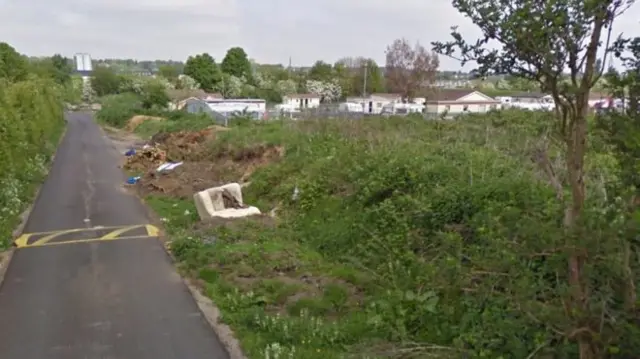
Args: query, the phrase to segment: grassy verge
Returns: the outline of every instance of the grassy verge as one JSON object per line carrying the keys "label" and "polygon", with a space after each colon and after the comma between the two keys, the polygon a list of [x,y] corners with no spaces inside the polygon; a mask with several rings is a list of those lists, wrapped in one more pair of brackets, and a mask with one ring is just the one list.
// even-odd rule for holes
{"label": "grassy verge", "polygon": [[250,358],[278,357],[283,358],[339,358],[349,346],[361,343],[365,338],[378,339],[370,330],[370,319],[361,310],[366,293],[374,293],[377,287],[368,273],[342,263],[328,261],[317,251],[282,235],[282,229],[266,218],[247,220],[213,226],[199,227],[193,202],[159,197],[148,197],[147,202],[165,221],[165,226],[172,240],[170,247],[185,274],[198,279],[204,291],[222,311],[224,321],[232,327],[241,340],[243,348]]}

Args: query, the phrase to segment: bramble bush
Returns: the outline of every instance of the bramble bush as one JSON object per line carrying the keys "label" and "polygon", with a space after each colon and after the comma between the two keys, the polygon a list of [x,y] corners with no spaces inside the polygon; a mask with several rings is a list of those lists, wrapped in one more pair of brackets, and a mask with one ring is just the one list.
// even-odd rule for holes
{"label": "bramble bush", "polygon": [[[464,353],[470,358],[577,358],[576,334],[597,327],[597,352],[604,358],[627,358],[640,351],[638,314],[624,306],[630,283],[638,283],[638,261],[626,259],[626,244],[633,236],[636,221],[623,215],[626,206],[619,191],[621,168],[603,133],[592,129],[586,175],[589,197],[577,246],[569,246],[562,223],[564,207],[546,173],[548,163],[558,178],[565,177],[565,163],[554,137],[554,119],[544,112],[505,111],[465,117],[457,121],[427,121],[403,118],[256,123],[219,134],[211,153],[240,151],[263,143],[285,146],[285,159],[256,170],[246,191],[246,201],[264,209],[278,207],[279,225],[274,229],[245,229],[229,238],[222,229],[217,244],[194,242],[192,236],[175,241],[179,259],[191,261],[189,266],[234,265],[246,272],[250,257],[244,253],[235,264],[231,248],[241,248],[237,242],[255,237],[256,254],[269,252],[274,240],[294,243],[285,253],[296,253],[298,247],[320,255],[324,260],[357,269],[373,278],[363,290],[364,298],[357,311],[346,314],[335,311],[323,330],[340,330],[331,342],[320,337],[312,343],[302,337],[288,338],[262,330],[257,323],[272,321],[294,324],[298,317],[252,320],[252,316],[266,317],[255,293],[230,289],[218,274],[208,272],[209,292],[240,334],[284,353],[308,351],[307,357],[338,358],[343,350],[351,350],[365,357],[458,357]],[[590,311],[582,313],[567,312],[567,257],[577,250],[588,254],[584,286],[591,289],[585,300]],[[316,308],[315,316],[328,311]]]}
{"label": "bramble bush", "polygon": [[31,201],[36,188],[46,176],[47,168],[64,127],[64,120],[61,93],[63,93],[62,88],[50,79],[31,77],[29,79],[12,83],[5,79],[0,79],[0,150],[0,208],[0,248],[8,246],[13,231],[18,223],[20,214]]}

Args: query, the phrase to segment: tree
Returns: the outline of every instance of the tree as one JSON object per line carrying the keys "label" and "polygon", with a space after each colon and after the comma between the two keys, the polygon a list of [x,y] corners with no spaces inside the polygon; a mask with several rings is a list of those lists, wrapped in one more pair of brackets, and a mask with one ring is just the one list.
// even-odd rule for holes
{"label": "tree", "polygon": [[405,101],[410,100],[418,95],[424,95],[426,91],[436,80],[437,72],[439,61],[437,54],[428,51],[419,43],[412,47],[406,39],[398,39],[388,46],[386,52],[386,59],[385,74],[388,90],[401,95]]}
{"label": "tree", "polygon": [[92,74],[91,82],[91,86],[95,94],[99,97],[114,94],[119,94],[122,83],[122,79],[110,68],[106,66],[97,66],[94,70]]}
{"label": "tree", "polygon": [[13,47],[6,43],[2,42],[0,45],[0,78],[4,78],[11,82],[25,80],[28,74],[28,64],[26,58],[17,52]]}
{"label": "tree", "polygon": [[[568,260],[568,269],[566,276],[569,288],[569,296],[563,299],[565,306],[564,311],[573,328],[567,329],[566,340],[577,342],[580,359],[591,359],[600,356],[598,344],[602,313],[595,315],[591,308],[598,303],[590,294],[596,287],[589,283],[587,262],[589,250],[579,239],[588,237],[580,225],[585,206],[586,192],[584,177],[587,142],[587,117],[589,92],[602,74],[606,57],[610,51],[620,52],[621,41],[611,42],[612,24],[621,13],[632,4],[634,0],[606,0],[598,1],[566,0],[543,1],[531,0],[453,0],[454,7],[479,27],[483,35],[481,39],[472,43],[466,42],[454,26],[452,30],[453,42],[433,42],[435,52],[459,59],[463,64],[475,60],[482,75],[507,74],[538,82],[542,91],[551,93],[555,103],[555,115],[560,138],[564,146],[564,157],[566,164],[567,184],[554,173],[543,149],[537,154],[536,159],[545,170],[565,208],[562,220],[566,229],[566,242],[564,246]],[[598,58],[602,37],[605,41],[602,59]],[[570,199],[565,199],[565,184],[569,187]],[[563,74],[567,69],[570,73],[569,81],[563,79]]]}
{"label": "tree", "polygon": [[307,80],[306,85],[307,92],[317,95],[321,97],[321,102],[332,102],[338,100],[342,94],[342,90],[339,84],[336,80],[325,82],[314,80]]}
{"label": "tree", "polygon": [[202,89],[206,91],[212,91],[219,84],[222,79],[222,74],[215,61],[207,52],[196,56],[189,57],[185,65],[184,74],[194,79],[198,83],[199,83]]}
{"label": "tree", "polygon": [[191,77],[187,75],[182,74],[178,76],[175,86],[177,90],[178,89],[193,90],[199,89],[201,88],[200,84],[198,84],[196,80]]}
{"label": "tree", "polygon": [[361,57],[346,57],[337,61],[334,66],[334,72],[339,80],[343,91],[343,96],[362,95],[364,83],[364,74],[367,73],[366,90],[367,94],[385,92],[384,77],[376,62],[372,59],[368,59]]}
{"label": "tree", "polygon": [[365,82],[364,80],[365,72],[367,76],[366,83],[366,94],[379,93],[383,92],[385,87],[383,74],[376,62],[372,59],[362,59],[359,64],[355,75],[352,79],[353,84],[352,85],[355,90],[361,92]]}
{"label": "tree", "polygon": [[309,71],[308,77],[310,80],[321,81],[329,81],[334,78],[334,74],[333,69],[331,65],[322,61],[316,61]]}
{"label": "tree", "polygon": [[72,68],[70,64],[70,60],[64,57],[59,54],[56,54],[51,57],[51,63],[53,71],[52,76],[57,83],[62,84],[67,84],[71,79]]}
{"label": "tree", "polygon": [[252,71],[252,67],[247,55],[244,49],[240,47],[233,47],[228,50],[221,64],[221,69],[223,73],[240,78],[244,76],[247,80],[251,78]]}
{"label": "tree", "polygon": [[158,67],[158,71],[160,75],[161,76],[168,80],[172,82],[176,81],[179,75],[178,67],[166,64],[165,65],[161,65]]}
{"label": "tree", "polygon": [[145,109],[149,109],[156,108],[164,109],[170,101],[170,99],[167,93],[166,88],[161,82],[149,82],[144,85],[141,95],[142,99],[142,105]]}

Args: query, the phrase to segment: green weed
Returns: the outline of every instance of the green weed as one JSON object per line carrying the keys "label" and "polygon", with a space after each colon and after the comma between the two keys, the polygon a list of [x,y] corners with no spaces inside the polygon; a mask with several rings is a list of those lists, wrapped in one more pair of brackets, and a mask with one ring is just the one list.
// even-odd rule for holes
{"label": "green weed", "polygon": [[[430,357],[524,358],[547,342],[542,354],[570,358],[576,351],[575,342],[563,337],[559,329],[574,326],[573,317],[566,316],[561,303],[566,290],[557,274],[566,272],[562,207],[534,155],[539,152],[541,142],[553,128],[553,120],[545,113],[506,111],[449,122],[415,120],[404,118],[255,123],[220,133],[210,147],[212,161],[217,154],[249,148],[258,144],[284,146],[285,158],[255,170],[245,191],[245,201],[267,211],[275,207],[278,218],[269,223],[264,218],[213,225],[198,224],[184,218],[182,204],[168,199],[150,204],[169,221],[173,236],[172,249],[186,272],[199,278],[206,292],[222,310],[224,318],[238,334],[250,358],[285,358],[400,357],[410,352],[414,357]],[[601,183],[616,182],[616,162],[604,147],[592,147],[586,176],[592,195],[587,213],[585,246],[604,259],[591,262],[591,283],[606,283],[601,273],[620,271],[620,265],[608,255],[620,249],[614,229],[602,211]],[[558,176],[564,176],[562,149],[549,144],[546,153]],[[594,285],[603,298],[617,295],[602,284]],[[624,329],[613,328],[607,334],[622,341]],[[598,310],[585,316],[599,317]]]}

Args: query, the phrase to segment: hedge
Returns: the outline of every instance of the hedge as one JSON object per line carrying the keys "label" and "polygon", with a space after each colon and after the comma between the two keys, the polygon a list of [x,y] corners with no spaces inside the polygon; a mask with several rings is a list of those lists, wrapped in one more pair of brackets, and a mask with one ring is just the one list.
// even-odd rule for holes
{"label": "hedge", "polygon": [[58,86],[50,80],[35,78],[13,83],[0,79],[0,239],[0,249],[5,248],[10,242],[12,232],[18,224],[20,214],[31,201],[37,188],[46,176],[48,167],[65,124],[61,93]]}

